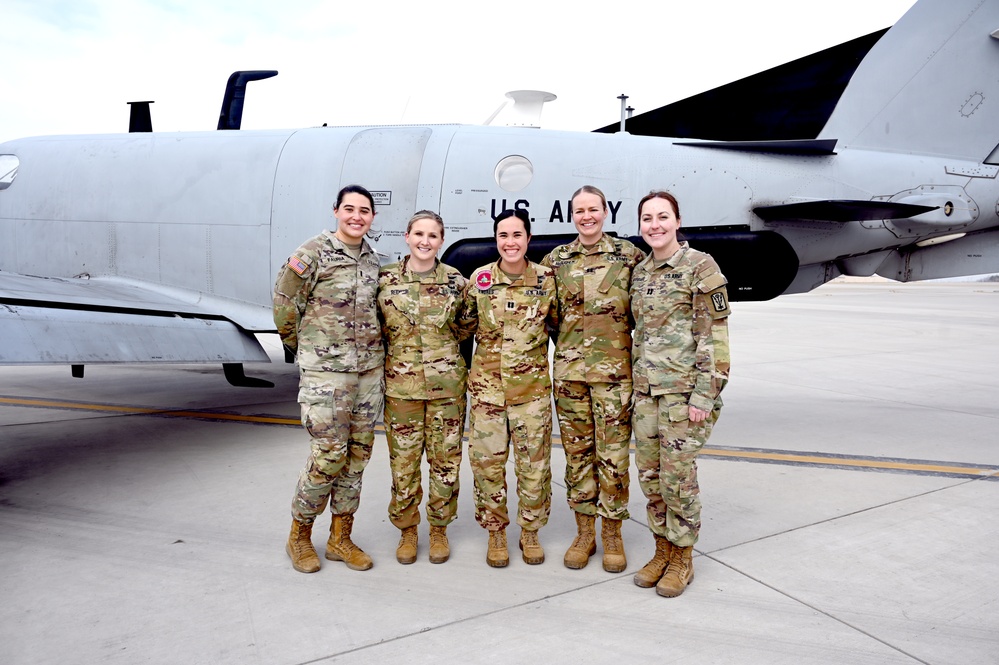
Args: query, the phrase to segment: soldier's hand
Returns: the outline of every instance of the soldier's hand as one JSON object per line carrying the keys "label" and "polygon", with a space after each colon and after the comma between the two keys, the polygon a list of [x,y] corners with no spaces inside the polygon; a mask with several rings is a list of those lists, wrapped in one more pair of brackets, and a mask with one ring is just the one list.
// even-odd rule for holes
{"label": "soldier's hand", "polygon": [[689,414],[688,417],[691,422],[700,422],[705,421],[709,413],[708,411],[699,409],[689,405],[688,410]]}

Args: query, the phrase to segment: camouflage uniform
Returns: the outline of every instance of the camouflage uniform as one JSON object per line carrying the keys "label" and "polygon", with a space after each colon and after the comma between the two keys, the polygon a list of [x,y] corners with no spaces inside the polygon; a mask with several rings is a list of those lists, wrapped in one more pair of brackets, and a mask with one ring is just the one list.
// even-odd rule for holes
{"label": "camouflage uniform", "polygon": [[300,246],[279,271],[274,293],[274,319],[283,344],[297,355],[301,377],[298,401],[301,405],[302,422],[312,439],[312,450],[301,476],[291,508],[294,520],[310,525],[329,502],[333,515],[353,514],[358,507],[362,473],[370,458],[377,419],[382,410],[384,387],[383,371],[384,351],[377,314],[376,295],[379,264],[376,255],[365,241],[356,260],[331,231],[325,231]]}
{"label": "camouflage uniform", "polygon": [[551,269],[529,261],[522,276],[512,283],[496,263],[475,270],[465,292],[466,317],[477,322],[475,330],[476,345],[469,381],[471,397],[469,450],[474,479],[476,518],[480,525],[491,531],[503,529],[510,523],[506,505],[506,464],[509,454],[509,442],[513,445],[518,497],[518,524],[527,531],[538,530],[548,522],[551,498],[550,440],[551,434],[551,382],[548,365],[549,328],[557,327],[558,313],[554,275]]}
{"label": "camouflage uniform", "polygon": [[467,371],[457,343],[469,336],[471,331],[457,328],[466,279],[455,269],[438,262],[433,274],[422,277],[408,269],[408,257],[402,262],[383,267],[379,275],[378,303],[387,350],[385,370],[386,391],[385,420],[392,475],[392,495],[388,509],[391,522],[401,530],[420,523],[419,506],[423,495],[420,464],[424,449],[430,466],[427,518],[433,526],[446,526],[456,518],[466,401]]}
{"label": "camouflage uniform", "polygon": [[[727,382],[730,363],[727,318],[730,312],[724,277],[710,255],[691,249],[685,244],[659,268],[650,257],[637,267],[632,278],[631,305],[635,323],[632,357],[635,398],[633,417],[639,482],[646,497],[648,521],[653,533],[682,548],[696,544],[700,525],[700,505],[695,458],[707,440],[722,408],[721,392]],[[688,420],[689,406],[710,412],[707,420],[695,423]]]}
{"label": "camouflage uniform", "polygon": [[632,272],[645,255],[630,242],[604,234],[594,246],[587,248],[577,239],[552,251],[541,263],[555,269],[560,317],[554,360],[555,400],[566,464],[565,478],[568,504],[578,513],[618,520],[628,519],[629,483],[630,405],[632,396],[629,307],[629,286]]}

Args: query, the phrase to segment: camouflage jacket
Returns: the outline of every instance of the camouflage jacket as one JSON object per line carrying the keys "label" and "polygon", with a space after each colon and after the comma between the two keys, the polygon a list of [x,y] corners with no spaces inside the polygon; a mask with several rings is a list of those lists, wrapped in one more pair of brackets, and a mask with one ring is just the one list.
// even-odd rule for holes
{"label": "camouflage jacket", "polygon": [[470,336],[472,330],[459,328],[463,291],[468,282],[456,269],[438,262],[433,274],[422,278],[407,267],[408,257],[404,261],[383,267],[379,274],[378,304],[387,351],[385,374],[387,396],[404,399],[427,400],[463,396],[466,390],[467,370],[457,343]]}
{"label": "camouflage jacket", "polygon": [[634,391],[652,395],[673,394],[690,394],[689,405],[704,410],[711,410],[728,380],[730,360],[727,318],[730,312],[725,279],[714,260],[707,254],[692,249],[684,242],[679,250],[657,269],[651,255],[635,269],[631,287],[631,306],[635,323],[632,352]]}
{"label": "camouflage jacket", "polygon": [[558,309],[554,273],[550,268],[529,262],[522,276],[512,283],[500,269],[498,262],[475,270],[464,295],[465,316],[473,322],[476,344],[469,381],[470,392],[477,400],[496,405],[521,404],[550,394],[551,386],[548,364],[549,329],[558,327]]}
{"label": "camouflage jacket", "polygon": [[594,383],[614,383],[631,380],[629,288],[633,269],[644,259],[644,253],[629,241],[604,234],[596,245],[588,249],[577,240],[555,248],[541,263],[555,269],[560,318],[554,358],[553,376],[557,380],[580,381]]}
{"label": "camouflage jacket", "polygon": [[379,263],[376,255],[365,240],[358,259],[354,259],[333,232],[325,231],[298,248],[278,272],[274,294],[274,320],[283,344],[297,354],[300,370],[347,372],[362,372],[381,366],[384,361],[384,351],[378,319],[376,297]]}

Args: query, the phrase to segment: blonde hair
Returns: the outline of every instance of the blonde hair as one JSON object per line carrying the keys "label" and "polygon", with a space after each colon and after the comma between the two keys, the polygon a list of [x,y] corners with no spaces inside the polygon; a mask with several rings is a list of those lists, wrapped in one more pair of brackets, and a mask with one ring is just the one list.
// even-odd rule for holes
{"label": "blonde hair", "polygon": [[435,212],[428,210],[420,210],[414,214],[407,224],[406,234],[410,233],[415,222],[424,219],[435,221],[439,226],[442,239],[444,235],[444,223],[441,217]]}
{"label": "blonde hair", "polygon": [[581,194],[586,193],[598,196],[601,200],[605,213],[608,209],[607,201],[603,192],[597,187],[590,185],[584,185],[574,192],[570,200],[570,204],[575,198]]}

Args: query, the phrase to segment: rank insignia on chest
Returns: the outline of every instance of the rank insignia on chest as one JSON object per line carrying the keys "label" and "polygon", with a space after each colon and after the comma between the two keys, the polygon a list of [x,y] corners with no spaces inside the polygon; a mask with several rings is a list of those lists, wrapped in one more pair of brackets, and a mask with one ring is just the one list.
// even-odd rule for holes
{"label": "rank insignia on chest", "polygon": [[652,296],[654,293],[654,287],[649,287],[648,289],[647,287],[646,294],[648,296]]}
{"label": "rank insignia on chest", "polygon": [[511,311],[516,309],[516,303],[513,301],[507,301],[506,306],[506,310]]}
{"label": "rank insignia on chest", "polygon": [[488,290],[492,284],[492,277],[490,271],[486,270],[476,275],[475,281],[477,288],[483,291]]}

